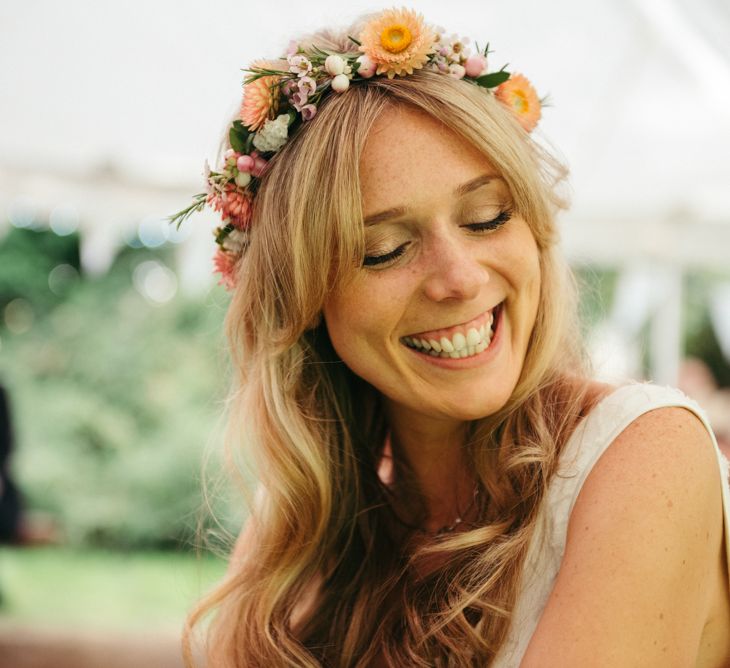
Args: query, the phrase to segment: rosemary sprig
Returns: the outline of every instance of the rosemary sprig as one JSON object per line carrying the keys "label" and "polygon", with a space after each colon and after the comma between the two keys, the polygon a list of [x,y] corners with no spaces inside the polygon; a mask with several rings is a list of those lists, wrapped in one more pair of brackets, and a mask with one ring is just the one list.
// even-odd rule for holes
{"label": "rosemary sprig", "polygon": [[178,229],[183,222],[194,213],[202,211],[206,204],[207,198],[207,193],[199,193],[194,196],[192,204],[186,208],[168,217],[168,222],[176,224],[176,229]]}

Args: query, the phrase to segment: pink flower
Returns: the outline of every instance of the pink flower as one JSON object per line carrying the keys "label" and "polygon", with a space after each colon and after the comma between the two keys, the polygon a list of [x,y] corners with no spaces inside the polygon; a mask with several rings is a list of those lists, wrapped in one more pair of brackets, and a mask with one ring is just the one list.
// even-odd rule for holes
{"label": "pink flower", "polygon": [[221,278],[216,285],[224,285],[229,291],[234,289],[236,284],[236,274],[238,262],[238,258],[232,254],[226,252],[219,248],[216,253],[213,259],[215,269],[214,271],[221,274]]}
{"label": "pink flower", "polygon": [[291,98],[291,102],[294,107],[297,111],[301,111],[301,108],[308,102],[308,97],[304,92],[298,91],[293,94]]}
{"label": "pink flower", "polygon": [[308,75],[312,70],[312,64],[306,56],[302,55],[288,55],[287,60],[290,66],[289,71],[295,73],[300,77]]}
{"label": "pink flower", "polygon": [[281,91],[286,97],[290,97],[297,89],[297,80],[293,79],[288,79],[281,87]]}
{"label": "pink flower", "polygon": [[302,107],[301,112],[304,121],[308,121],[312,119],[315,115],[317,110],[316,106],[313,104],[307,104]]}
{"label": "pink flower", "polygon": [[247,229],[251,221],[252,209],[252,203],[247,193],[241,192],[232,182],[225,185],[223,192],[214,193],[208,196],[207,201],[215,210],[220,212],[223,220],[229,220],[233,225],[239,229]]}
{"label": "pink flower", "polygon": [[300,78],[298,84],[298,90],[307,96],[311,96],[316,90],[316,82],[311,76],[305,76]]}

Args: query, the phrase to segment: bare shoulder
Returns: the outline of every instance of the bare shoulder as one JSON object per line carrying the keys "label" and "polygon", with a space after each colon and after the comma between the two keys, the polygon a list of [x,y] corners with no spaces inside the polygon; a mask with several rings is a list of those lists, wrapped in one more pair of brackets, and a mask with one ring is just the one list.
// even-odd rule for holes
{"label": "bare shoulder", "polygon": [[675,666],[695,665],[702,632],[711,607],[716,560],[723,536],[722,502],[718,460],[709,434],[700,419],[685,407],[661,407],[642,414],[617,436],[596,463],[582,486],[570,518],[565,550],[555,585],[527,650],[522,666]]}

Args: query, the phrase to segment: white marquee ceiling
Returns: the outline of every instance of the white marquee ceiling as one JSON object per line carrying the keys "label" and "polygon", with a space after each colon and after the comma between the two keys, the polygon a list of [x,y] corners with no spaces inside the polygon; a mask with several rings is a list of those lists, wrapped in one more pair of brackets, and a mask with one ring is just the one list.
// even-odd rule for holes
{"label": "white marquee ceiling", "polygon": [[[251,3],[240,0],[136,0],[126,3],[36,1],[0,4],[0,212],[27,205],[46,215],[60,205],[77,208],[81,225],[109,237],[149,216],[160,216],[178,208],[199,187],[202,159],[213,155],[222,124],[238,102],[241,68],[257,57],[277,54],[292,35],[328,23],[343,24],[359,12],[393,4],[316,2]],[[610,262],[631,251],[651,250],[655,237],[668,256],[730,265],[730,11],[725,0],[554,0],[462,2],[456,12],[453,5],[417,0],[409,3],[431,22],[493,46],[492,63],[525,72],[552,101],[541,124],[541,137],[557,146],[572,169],[573,210],[566,217],[564,239],[569,252]],[[627,245],[627,234],[640,242]]]}

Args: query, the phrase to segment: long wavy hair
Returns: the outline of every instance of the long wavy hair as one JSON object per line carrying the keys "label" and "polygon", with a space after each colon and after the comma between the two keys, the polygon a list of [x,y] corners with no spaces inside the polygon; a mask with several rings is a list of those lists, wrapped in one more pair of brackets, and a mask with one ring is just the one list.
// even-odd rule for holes
{"label": "long wavy hair", "polygon": [[[588,397],[588,370],[577,321],[577,287],[557,248],[555,214],[564,204],[557,191],[566,169],[524,132],[503,106],[478,86],[420,69],[407,77],[375,77],[323,101],[316,115],[274,156],[256,197],[252,239],[241,266],[225,323],[234,373],[228,404],[225,440],[233,461],[240,452],[254,467],[258,484],[245,495],[251,511],[223,581],[190,612],[183,639],[188,666],[194,665],[193,639],[198,628],[205,627],[204,657],[215,668],[262,666],[370,666],[378,654],[393,666],[486,666],[497,654],[508,632],[526,550],[536,526],[536,517],[562,448],[580,418]],[[365,254],[358,163],[371,126],[380,114],[394,104],[425,112],[478,149],[507,181],[518,213],[528,222],[538,246],[542,284],[536,319],[519,380],[508,402],[496,413],[470,423],[464,448],[481,491],[476,528],[439,536],[408,549],[388,531],[388,498],[376,471],[388,428],[378,391],[348,369],[334,351],[320,313],[328,291],[350,277]],[[357,30],[357,23],[341,33],[320,32],[306,39],[324,49],[346,51],[346,36]],[[440,565],[425,572],[417,566],[436,557]]]}

